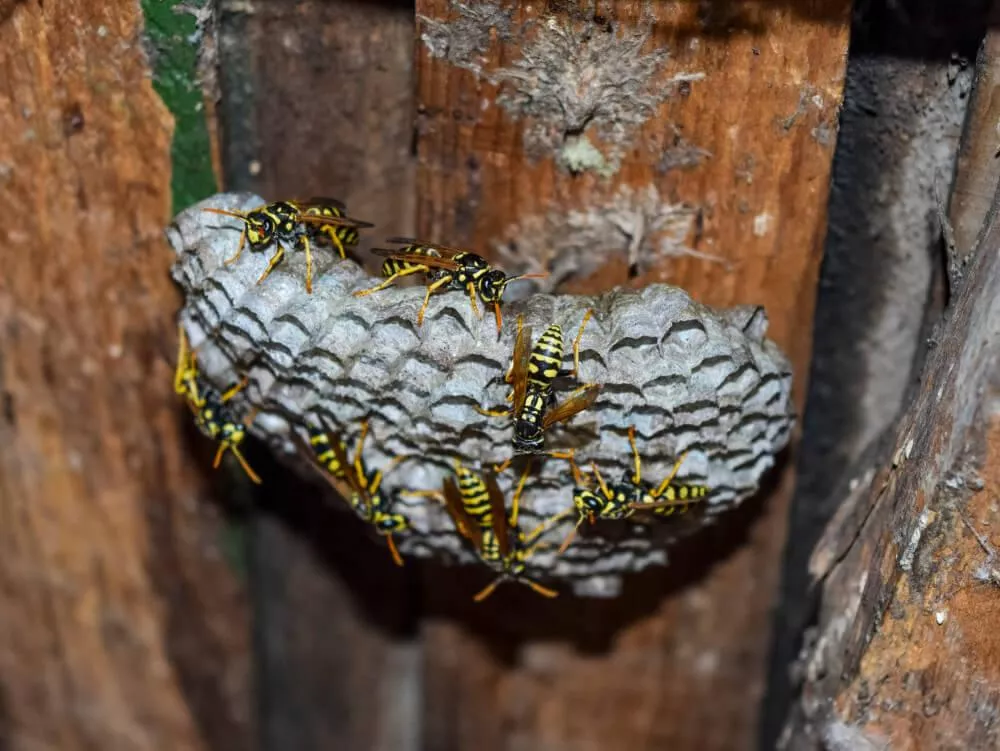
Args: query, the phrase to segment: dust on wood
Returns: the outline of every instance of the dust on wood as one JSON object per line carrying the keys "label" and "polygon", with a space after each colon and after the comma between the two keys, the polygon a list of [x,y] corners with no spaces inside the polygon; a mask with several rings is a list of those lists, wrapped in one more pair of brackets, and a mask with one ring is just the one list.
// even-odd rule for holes
{"label": "dust on wood", "polygon": [[[800,406],[808,368],[814,295],[823,239],[828,178],[843,80],[849,3],[824,4],[824,17],[797,12],[796,5],[701,11],[691,3],[602,3],[596,8],[571,3],[511,4],[492,8],[474,44],[462,47],[472,60],[456,61],[448,51],[447,24],[484,22],[468,10],[480,3],[419,0],[424,47],[418,51],[418,230],[427,239],[489,250],[502,245],[507,266],[561,240],[558,212],[601,212],[624,187],[639,195],[652,188],[664,203],[689,206],[697,217],[684,245],[695,252],[636,264],[628,254],[642,228],[623,231],[620,248],[593,260],[594,272],[563,285],[567,291],[591,291],[619,284],[676,283],[710,304],[763,303],[771,320],[771,333],[793,360]],[[583,748],[748,748],[752,745],[791,483],[790,466],[774,480],[765,514],[750,504],[712,533],[674,552],[672,568],[656,577],[637,579],[616,606],[536,603],[512,591],[475,613],[436,594],[429,605],[443,616],[426,629],[426,743],[454,748],[501,748],[511,744]],[[632,44],[636,34],[649,34],[637,53],[654,63],[617,79],[606,70],[592,77],[647,91],[635,76],[651,76],[661,84],[680,74],[704,74],[704,78],[676,82],[663,102],[627,124],[627,149],[616,155],[596,111],[570,121],[546,119],[544,106],[522,109],[527,118],[514,118],[501,101],[523,101],[566,68],[565,61],[539,57],[538,35],[571,36],[581,48],[598,42],[611,50]],[[554,228],[549,235],[523,237],[516,233],[529,226]],[[574,167],[565,160],[566,145],[585,158]],[[599,60],[580,50],[581,72]],[[568,646],[539,643],[539,639],[570,640]],[[440,590],[442,584],[428,577],[426,586]],[[538,141],[556,145],[545,154]]]}
{"label": "dust on wood", "polygon": [[171,256],[161,233],[170,215],[170,117],[153,91],[143,50],[139,5],[77,0],[65,3],[13,3],[0,9],[0,201],[6,211],[0,239],[8,254],[0,289],[0,440],[1,588],[0,717],[3,741],[16,748],[119,749],[251,747],[247,611],[242,588],[216,548],[223,523],[209,502],[205,468],[195,466],[190,451],[210,456],[203,441],[187,447],[190,418],[170,389],[178,296],[167,274]]}

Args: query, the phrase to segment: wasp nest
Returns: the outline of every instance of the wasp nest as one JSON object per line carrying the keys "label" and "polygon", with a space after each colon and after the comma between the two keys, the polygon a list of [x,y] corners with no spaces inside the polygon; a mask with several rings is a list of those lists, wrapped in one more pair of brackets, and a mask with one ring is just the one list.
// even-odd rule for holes
{"label": "wasp nest", "polygon": [[[471,563],[477,560],[440,502],[397,495],[398,490],[439,490],[456,457],[471,468],[484,468],[511,455],[511,419],[482,416],[475,408],[503,405],[510,390],[503,378],[511,358],[518,313],[537,336],[552,322],[561,324],[567,341],[574,337],[588,308],[595,312],[582,337],[579,382],[603,384],[597,403],[567,423],[554,426],[545,434],[548,449],[575,447],[581,467],[594,462],[610,482],[633,467],[627,429],[635,426],[644,479],[659,484],[682,452],[688,452],[675,481],[709,486],[710,496],[683,516],[585,525],[574,543],[560,556],[554,550],[575,522],[570,518],[548,533],[555,544],[531,557],[528,575],[570,583],[578,594],[613,596],[618,591],[621,574],[665,562],[670,541],[751,496],[789,438],[792,422],[790,363],[772,342],[764,339],[766,316],[759,306],[717,311],[697,303],[679,288],[658,284],[639,290],[615,289],[598,296],[538,295],[505,305],[505,324],[499,337],[492,314],[476,317],[465,294],[449,292],[433,296],[422,327],[415,325],[424,287],[393,287],[359,299],[351,294],[377,283],[362,268],[327,251],[315,252],[316,274],[313,295],[305,294],[303,254],[291,253],[263,284],[256,285],[270,254],[247,252],[231,267],[223,263],[237,248],[241,221],[200,211],[205,205],[244,211],[265,202],[251,194],[221,194],[178,215],[167,234],[178,256],[172,273],[187,297],[181,316],[204,378],[222,388],[246,374],[250,382],[244,397],[258,410],[251,432],[285,457],[302,459],[290,430],[302,435],[320,414],[352,446],[362,420],[369,418],[371,430],[364,454],[369,467],[387,466],[394,457],[411,456],[387,474],[382,484],[413,529],[397,539],[402,554]],[[524,530],[571,506],[574,483],[566,461],[536,456],[521,505]],[[517,464],[498,478],[509,499],[520,473]]]}

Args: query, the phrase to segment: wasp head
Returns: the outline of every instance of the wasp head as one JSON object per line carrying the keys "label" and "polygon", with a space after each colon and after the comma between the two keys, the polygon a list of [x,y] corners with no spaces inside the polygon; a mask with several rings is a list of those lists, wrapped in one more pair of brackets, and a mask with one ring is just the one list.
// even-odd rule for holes
{"label": "wasp head", "polygon": [[275,232],[275,222],[267,213],[258,210],[248,213],[245,219],[247,238],[252,248],[256,248],[269,245],[273,241]]}
{"label": "wasp head", "polygon": [[374,525],[379,532],[386,534],[394,533],[404,531],[409,527],[406,519],[402,514],[394,513],[379,513],[373,521]]}
{"label": "wasp head", "polygon": [[507,284],[509,280],[503,271],[495,269],[485,273],[481,276],[478,284],[480,296],[484,302],[489,303],[499,302],[502,298]]}
{"label": "wasp head", "polygon": [[541,452],[544,446],[544,436],[543,432],[537,424],[523,420],[516,420],[514,428],[513,445],[516,452],[521,453],[536,453]]}
{"label": "wasp head", "polygon": [[578,488],[574,491],[573,500],[575,505],[581,516],[591,516],[600,515],[605,505],[603,497],[588,489]]}

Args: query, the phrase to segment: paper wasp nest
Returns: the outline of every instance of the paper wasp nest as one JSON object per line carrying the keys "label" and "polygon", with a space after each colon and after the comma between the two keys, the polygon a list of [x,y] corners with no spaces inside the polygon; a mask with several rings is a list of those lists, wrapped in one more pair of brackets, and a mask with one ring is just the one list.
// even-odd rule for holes
{"label": "paper wasp nest", "polygon": [[[474,408],[503,406],[509,390],[503,379],[511,357],[518,313],[522,312],[536,339],[552,321],[562,326],[568,350],[588,307],[595,313],[582,338],[580,382],[604,384],[596,405],[548,431],[545,444],[551,449],[575,446],[582,468],[594,461],[610,483],[633,467],[626,431],[636,428],[644,478],[657,484],[670,472],[679,453],[688,451],[676,481],[708,485],[711,495],[682,516],[584,525],[572,546],[560,557],[554,552],[574,521],[558,525],[545,537],[555,544],[531,557],[528,573],[564,590],[568,582],[579,595],[614,596],[623,573],[666,562],[670,539],[699,527],[754,493],[778,451],[786,445],[793,421],[790,364],[773,343],[763,338],[768,323],[761,307],[741,307],[718,312],[694,301],[681,289],[659,284],[636,291],[617,289],[598,296],[538,295],[504,305],[504,328],[499,339],[491,310],[477,319],[464,293],[450,292],[433,296],[422,329],[414,322],[425,291],[423,286],[395,287],[358,299],[350,294],[378,283],[354,262],[340,260],[325,247],[314,254],[314,293],[305,294],[303,253],[293,251],[262,285],[255,285],[270,254],[246,251],[234,266],[222,263],[237,250],[241,222],[199,210],[203,206],[248,210],[265,202],[251,194],[221,194],[178,215],[167,234],[179,257],[172,273],[187,297],[181,317],[205,378],[222,388],[248,374],[247,400],[259,409],[251,432],[290,459],[298,452],[288,433],[293,422],[301,435],[318,413],[341,432],[351,451],[362,419],[370,417],[371,431],[364,450],[367,464],[376,469],[399,455],[413,456],[385,476],[385,491],[439,489],[456,456],[471,468],[484,468],[510,456],[511,420],[479,415]],[[439,502],[402,497],[395,506],[409,517],[413,531],[396,537],[402,554],[469,563],[478,561]],[[567,461],[537,457],[521,503],[523,530],[571,506],[574,485]],[[517,463],[498,479],[509,500],[521,472]]]}

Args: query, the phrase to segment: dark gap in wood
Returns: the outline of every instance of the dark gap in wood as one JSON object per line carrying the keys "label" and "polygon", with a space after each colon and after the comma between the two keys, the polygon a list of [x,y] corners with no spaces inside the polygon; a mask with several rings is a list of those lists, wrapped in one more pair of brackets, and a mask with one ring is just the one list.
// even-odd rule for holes
{"label": "dark gap in wood", "polygon": [[[773,748],[796,694],[788,672],[801,649],[803,631],[816,618],[817,592],[810,590],[809,558],[825,527],[849,492],[848,484],[868,466],[878,466],[891,446],[892,430],[899,413],[874,419],[863,403],[888,385],[900,395],[899,409],[909,403],[917,387],[916,377],[927,355],[929,334],[944,305],[940,238],[930,233],[924,247],[910,247],[896,235],[889,211],[906,211],[915,223],[925,218],[931,228],[929,199],[932,184],[907,177],[905,161],[914,157],[907,143],[911,137],[934,138],[934,123],[919,120],[921,113],[946,110],[954,80],[944,72],[949,64],[959,73],[965,59],[971,65],[987,25],[987,2],[961,2],[962,11],[942,3],[867,4],[855,9],[844,101],[833,168],[827,235],[815,315],[813,359],[797,469],[798,485],[790,515],[781,594],[772,639],[768,686],[763,702],[759,748]],[[871,337],[880,321],[897,315],[910,345],[897,343],[900,354],[912,353],[893,365],[872,356],[884,346]],[[902,299],[893,299],[887,289],[904,289],[908,274],[919,280],[924,265],[931,276],[924,289],[909,290],[927,302],[918,308]],[[942,195],[947,195],[958,143],[952,143],[947,163],[938,168],[932,155],[916,158],[940,173]],[[907,15],[908,32],[900,33],[901,14]]]}

